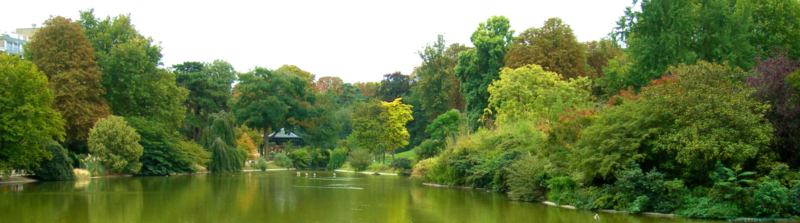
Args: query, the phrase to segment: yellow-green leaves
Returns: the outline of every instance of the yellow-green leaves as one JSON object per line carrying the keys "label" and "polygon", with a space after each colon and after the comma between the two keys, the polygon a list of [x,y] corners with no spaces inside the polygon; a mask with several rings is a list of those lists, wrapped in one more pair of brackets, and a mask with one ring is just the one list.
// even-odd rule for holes
{"label": "yellow-green leaves", "polygon": [[589,80],[584,77],[570,80],[565,80],[557,73],[545,71],[539,65],[528,65],[516,69],[504,68],[500,74],[500,78],[492,83],[489,87],[489,108],[486,112],[496,112],[498,125],[524,120],[538,122],[555,122],[561,114],[568,111],[574,111],[581,108],[587,108],[591,106],[591,96],[589,90]]}
{"label": "yellow-green leaves", "polygon": [[402,98],[398,98],[391,102],[381,102],[383,107],[386,109],[387,117],[387,121],[384,125],[385,131],[384,137],[387,142],[387,149],[391,151],[398,148],[408,145],[409,133],[405,126],[409,121],[413,120],[411,108],[413,106],[402,103]]}

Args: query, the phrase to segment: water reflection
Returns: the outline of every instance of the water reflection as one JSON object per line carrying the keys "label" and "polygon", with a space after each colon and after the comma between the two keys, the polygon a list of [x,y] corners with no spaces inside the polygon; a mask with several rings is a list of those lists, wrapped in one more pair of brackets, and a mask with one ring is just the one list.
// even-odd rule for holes
{"label": "water reflection", "polygon": [[255,172],[235,174],[158,177],[94,179],[86,182],[53,182],[25,184],[23,190],[16,192],[6,185],[0,185],[0,214],[3,222],[405,222],[624,222],[654,223],[659,222],[697,222],[683,219],[664,219],[600,213],[600,221],[592,220],[595,213],[547,207],[539,204],[509,201],[500,194],[469,190],[431,188],[401,177],[356,175],[339,173],[337,177],[325,172],[316,173],[317,177],[298,177],[296,172],[285,171],[281,172]]}

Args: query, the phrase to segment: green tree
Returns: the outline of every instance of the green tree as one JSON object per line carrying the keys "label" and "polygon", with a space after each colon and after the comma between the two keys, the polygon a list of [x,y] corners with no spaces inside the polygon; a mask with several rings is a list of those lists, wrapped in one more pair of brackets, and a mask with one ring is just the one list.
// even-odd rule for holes
{"label": "green tree", "polygon": [[488,93],[487,89],[490,83],[499,77],[499,69],[504,66],[503,62],[506,52],[512,41],[513,33],[507,18],[500,16],[495,16],[490,18],[484,23],[479,24],[478,29],[471,35],[471,40],[475,48],[464,51],[459,54],[458,60],[455,70],[455,74],[459,78],[461,85],[461,90],[465,98],[466,106],[467,120],[471,129],[476,129],[479,125],[479,119],[488,103]]}
{"label": "green tree", "polygon": [[443,36],[439,35],[436,42],[431,45],[426,46],[423,51],[419,52],[420,57],[423,61],[421,65],[415,69],[415,73],[417,80],[412,90],[419,99],[422,113],[423,121],[427,124],[439,115],[451,109],[463,109],[463,97],[460,91],[460,83],[454,72],[457,61],[457,54],[467,48],[462,45],[456,44],[446,47],[446,43]]}
{"label": "green tree", "polygon": [[176,85],[176,78],[174,74],[158,67],[161,63],[161,50],[159,46],[152,44],[152,40],[141,35],[133,26],[129,16],[122,15],[112,18],[108,17],[103,20],[98,20],[93,14],[93,10],[81,11],[81,20],[78,21],[83,27],[87,37],[94,47],[96,59],[103,73],[103,85],[106,90],[106,98],[114,114],[122,116],[140,116],[160,121],[179,128],[183,120],[185,111],[182,104],[186,97],[186,90]]}
{"label": "green tree", "polygon": [[212,158],[211,162],[209,166],[209,171],[216,173],[217,172],[236,172],[240,171],[244,162],[240,156],[235,150],[235,149],[229,146],[220,138],[215,138],[210,147],[212,154]]}
{"label": "green tree", "polygon": [[626,27],[617,29],[626,30],[627,44],[633,64],[628,84],[637,88],[644,86],[651,80],[659,77],[671,66],[681,64],[692,64],[700,60],[712,62],[729,64],[733,66],[748,69],[752,67],[755,54],[755,49],[750,41],[752,25],[749,7],[741,1],[727,0],[642,0],[641,5],[641,11],[627,13],[625,20],[633,22],[621,25]]}
{"label": "green tree", "polygon": [[290,65],[284,64],[286,65],[283,65],[274,71],[281,73],[290,74],[291,74],[295,75],[303,79],[310,85],[314,84],[315,75],[298,67],[294,65]]}
{"label": "green tree", "polygon": [[232,93],[232,85],[237,75],[232,65],[222,60],[216,60],[211,63],[191,62],[186,62],[174,66],[173,69],[176,75],[177,83],[182,87],[188,89],[188,96],[184,103],[186,114],[186,119],[184,123],[184,130],[186,136],[195,140],[199,140],[202,134],[202,129],[210,125],[210,120],[209,116],[214,113],[230,110],[229,105]]}
{"label": "green tree", "polygon": [[365,150],[373,154],[379,153],[385,150],[388,146],[385,144],[384,139],[385,123],[387,119],[386,109],[375,99],[355,105],[352,115],[352,132],[347,138],[354,141],[354,147]]}
{"label": "green tree", "polygon": [[187,173],[194,172],[193,164],[196,155],[185,150],[181,146],[181,139],[179,133],[173,129],[159,122],[140,117],[126,117],[125,119],[129,125],[136,129],[136,131],[141,137],[139,143],[143,148],[143,152],[141,157],[142,167],[138,174],[146,176],[159,176],[170,175],[178,173]]}
{"label": "green tree", "polygon": [[48,181],[67,180],[71,180],[75,178],[72,166],[72,160],[65,149],[56,141],[52,141],[47,147],[47,149],[51,155],[52,153],[52,158],[48,160],[43,160],[34,170],[35,177],[38,179]]}
{"label": "green tree", "polygon": [[11,56],[0,54],[0,149],[0,170],[19,169],[25,169],[33,167],[41,161],[52,158],[50,151],[46,147],[53,140],[64,140],[64,122],[58,112],[53,109],[54,96],[48,86],[47,77],[36,69],[33,63]]}
{"label": "green tree", "polygon": [[54,108],[59,111],[66,122],[66,142],[78,152],[85,152],[78,146],[84,143],[91,127],[101,118],[108,116],[110,112],[108,106],[103,98],[105,91],[101,83],[102,76],[96,63],[92,47],[84,34],[80,25],[62,17],[54,17],[47,20],[44,27],[37,32],[26,46],[28,57],[41,71],[49,77],[50,86],[55,96]]}
{"label": "green tree", "polygon": [[274,130],[295,125],[308,118],[315,99],[313,92],[306,80],[296,75],[276,72],[263,68],[257,68],[251,72],[242,75],[240,82],[236,87],[239,94],[233,101],[233,113],[238,121],[250,127],[260,129],[264,132],[264,146],[261,152],[263,156],[268,143],[268,135]]}
{"label": "green tree", "polygon": [[581,179],[588,181],[611,178],[613,173],[628,166],[632,162],[639,163],[644,170],[656,167],[670,177],[681,177],[689,181],[702,183],[707,180],[708,172],[719,161],[728,166],[733,166],[755,160],[758,155],[763,153],[771,139],[772,129],[763,116],[768,106],[754,99],[754,90],[743,83],[747,73],[740,70],[702,62],[696,65],[683,65],[671,70],[671,75],[661,78],[651,86],[643,88],[640,95],[624,100],[621,105],[603,111],[590,126],[582,130],[576,146],[576,153],[573,158]]}
{"label": "green tree", "polygon": [[800,41],[796,41],[800,38],[800,1],[794,0],[748,0],[749,6],[753,7],[752,11],[753,21],[753,44],[762,56],[786,50],[792,59],[800,59]]}
{"label": "green tree", "polygon": [[393,151],[404,146],[408,145],[410,136],[406,126],[409,121],[413,120],[412,113],[412,105],[402,104],[402,98],[398,98],[390,102],[382,102],[382,106],[385,108],[386,114],[386,119],[383,123],[384,127],[384,132],[383,140],[386,141],[386,152],[393,154]]}
{"label": "green tree", "polygon": [[582,76],[588,76],[588,71],[586,67],[586,50],[582,44],[578,42],[570,26],[566,24],[559,18],[549,18],[541,28],[530,28],[522,32],[514,40],[505,57],[505,66],[512,68],[516,68],[532,64],[536,64],[541,66],[546,70],[562,74],[564,78],[574,78]]}
{"label": "green tree", "polygon": [[140,136],[134,128],[130,127],[122,117],[114,116],[110,116],[106,118],[100,119],[90,131],[88,141],[88,145],[90,154],[100,159],[100,161],[107,170],[118,173],[137,173],[141,168],[141,163],[139,160],[143,153],[143,147],[139,144]]}
{"label": "green tree", "polygon": [[398,98],[403,97],[408,94],[411,89],[412,79],[408,75],[404,75],[399,72],[396,72],[383,75],[384,79],[380,83],[377,94],[380,99],[384,101],[392,101]]}
{"label": "green tree", "polygon": [[592,102],[589,90],[590,82],[584,77],[564,81],[559,74],[546,71],[538,65],[527,65],[516,69],[504,68],[500,74],[500,78],[492,83],[488,89],[490,95],[489,102],[490,111],[496,111],[497,123],[501,125],[525,120],[540,123],[557,123],[559,116],[567,111],[572,111],[592,107]]}

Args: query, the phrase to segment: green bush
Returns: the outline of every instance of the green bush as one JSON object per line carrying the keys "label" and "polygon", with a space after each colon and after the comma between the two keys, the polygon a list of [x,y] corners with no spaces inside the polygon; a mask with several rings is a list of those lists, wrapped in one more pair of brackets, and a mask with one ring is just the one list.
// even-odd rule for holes
{"label": "green bush", "polygon": [[367,169],[372,162],[372,157],[368,150],[362,149],[354,149],[350,154],[349,158],[350,166],[354,168],[357,171],[362,171]]}
{"label": "green bush", "polygon": [[211,154],[208,150],[204,149],[201,145],[192,141],[181,140],[176,147],[184,153],[187,154],[193,164],[198,165],[203,167],[207,167],[211,160]]}
{"label": "green bush", "polygon": [[311,157],[311,156],[306,149],[295,149],[288,154],[288,156],[291,160],[294,168],[299,169],[305,169],[310,167]]}
{"label": "green bush", "polygon": [[138,174],[149,176],[158,176],[169,175],[177,173],[187,173],[194,172],[193,161],[190,155],[179,147],[180,137],[177,132],[168,130],[169,128],[160,123],[143,118],[133,117],[127,117],[126,119],[131,126],[140,134],[141,138],[139,142],[144,149],[141,159],[142,163],[142,167]]}
{"label": "green bush", "polygon": [[683,208],[677,211],[678,215],[686,217],[695,218],[722,219],[730,219],[741,215],[742,213],[739,207],[733,202],[720,201],[707,197],[699,197],[689,196],[684,202]]}
{"label": "green bush", "polygon": [[753,203],[751,207],[747,208],[750,212],[751,210],[755,216],[762,217],[789,217],[789,213],[791,213],[792,205],[800,201],[791,199],[790,194],[790,190],[782,185],[776,180],[765,178],[758,182],[753,193]]}
{"label": "green bush", "polygon": [[309,168],[312,169],[323,169],[327,168],[329,159],[330,159],[329,151],[324,149],[319,149],[307,148],[306,150],[310,151],[309,153],[310,157]]}
{"label": "green bush", "polygon": [[421,143],[415,148],[415,152],[417,156],[420,160],[429,158],[438,155],[441,150],[443,145],[442,145],[441,141],[432,139],[429,139],[425,140]]}
{"label": "green bush", "polygon": [[285,168],[292,168],[293,166],[292,159],[288,157],[285,153],[277,153],[273,158],[274,163],[279,166]]}
{"label": "green bush", "polygon": [[332,151],[332,152],[329,158],[329,161],[327,167],[328,170],[334,170],[339,168],[343,166],[347,159],[347,153],[346,149],[342,148],[337,148]]}
{"label": "green bush", "polygon": [[509,173],[507,183],[508,187],[508,191],[507,195],[513,200],[534,201],[546,200],[547,190],[548,171],[546,170],[547,160],[538,158],[533,156],[526,156],[514,162],[509,168]]}
{"label": "green bush", "polygon": [[69,180],[74,179],[73,169],[71,165],[72,161],[69,157],[66,150],[61,145],[54,141],[47,146],[47,149],[52,155],[51,159],[42,161],[34,172],[37,179],[46,181]]}
{"label": "green bush", "polygon": [[577,187],[577,183],[573,179],[568,176],[558,176],[547,180],[547,186],[549,190],[548,195],[548,199],[556,203],[570,203],[573,199],[572,195]]}
{"label": "green bush", "polygon": [[122,117],[112,115],[97,121],[94,126],[89,132],[87,145],[92,156],[97,157],[109,171],[117,173],[137,173],[140,169],[142,165],[139,159],[143,153],[143,147],[139,143],[141,137],[134,128],[130,127]]}
{"label": "green bush", "polygon": [[266,171],[267,167],[268,169],[268,164],[266,160],[262,158],[259,158],[256,162],[254,167],[262,171]]}
{"label": "green bush", "polygon": [[391,167],[396,169],[398,172],[406,174],[409,173],[412,168],[412,162],[410,159],[406,158],[397,158],[392,161],[391,166]]}

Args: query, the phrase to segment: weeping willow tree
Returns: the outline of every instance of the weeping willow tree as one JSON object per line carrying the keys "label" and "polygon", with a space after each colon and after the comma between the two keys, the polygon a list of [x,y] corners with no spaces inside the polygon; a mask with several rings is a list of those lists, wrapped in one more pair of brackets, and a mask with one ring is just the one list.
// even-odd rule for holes
{"label": "weeping willow tree", "polygon": [[234,172],[241,171],[244,162],[245,156],[236,149],[235,134],[233,130],[232,119],[227,113],[219,113],[214,115],[215,116],[211,126],[208,127],[205,132],[205,144],[212,154],[212,159],[208,169],[212,172]]}
{"label": "weeping willow tree", "polygon": [[244,162],[241,156],[237,152],[234,148],[226,144],[221,138],[217,137],[213,142],[210,148],[212,152],[212,160],[208,169],[212,172],[236,172],[241,171],[243,162]]}

